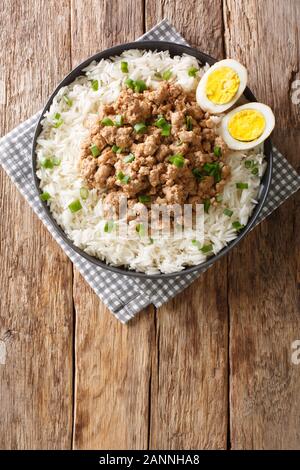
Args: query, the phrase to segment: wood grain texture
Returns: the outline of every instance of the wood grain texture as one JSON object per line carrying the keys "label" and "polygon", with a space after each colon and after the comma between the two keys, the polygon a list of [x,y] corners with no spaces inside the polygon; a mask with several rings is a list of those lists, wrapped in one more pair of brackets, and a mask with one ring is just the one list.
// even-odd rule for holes
{"label": "wood grain texture", "polygon": [[[228,404],[227,389],[227,340],[228,315],[227,306],[227,260],[223,259],[210,270],[199,278],[189,289],[157,311],[156,348],[153,360],[152,374],[151,405],[150,448],[166,449],[227,448],[227,408]],[[164,17],[168,17],[177,29],[188,41],[202,50],[220,58],[223,56],[222,25],[222,5],[220,1],[191,1],[187,9],[187,3],[179,1],[147,1],[146,6],[146,28],[149,29]]]}
{"label": "wood grain texture", "polygon": [[[42,225],[1,169],[0,180],[0,212],[1,216],[0,233],[1,266],[0,275],[1,294],[0,311],[0,337],[3,359],[0,363],[0,449],[71,448],[72,418],[72,265],[48,232]],[[69,14],[68,1],[62,0],[58,15],[55,2],[23,1],[1,2],[0,13],[1,70],[6,88],[6,103],[0,105],[0,116],[1,134],[3,134],[38,110],[45,101],[50,91],[69,69]]]}
{"label": "wood grain texture", "polygon": [[[74,449],[88,448],[125,449],[148,448],[148,432],[149,380],[154,326],[153,307],[148,309],[127,326],[121,325],[111,314],[88,287],[79,274],[75,270],[74,289],[74,298],[77,322],[76,327],[76,373],[75,384],[76,396],[74,426]],[[110,2],[100,1],[72,1],[72,61],[73,65],[92,54],[113,45],[134,40],[143,33],[143,1],[114,1]],[[94,12],[87,15],[85,11]]]}
{"label": "wood grain texture", "polygon": [[[233,449],[300,449],[300,406],[298,398],[300,385],[299,368],[291,363],[291,343],[300,336],[299,295],[297,288],[297,271],[299,274],[299,223],[296,216],[299,203],[299,194],[287,202],[248,236],[230,255],[229,274],[230,338],[230,382],[231,444]],[[247,66],[250,78],[250,84],[260,100],[271,105],[275,112],[277,123],[274,139],[278,147],[293,165],[299,168],[299,154],[294,150],[300,147],[300,132],[290,126],[299,126],[299,108],[291,102],[291,80],[296,78],[295,74],[299,69],[299,39],[297,28],[300,18],[300,3],[293,1],[248,1],[226,1],[224,10],[226,49],[227,55],[235,57]]]}

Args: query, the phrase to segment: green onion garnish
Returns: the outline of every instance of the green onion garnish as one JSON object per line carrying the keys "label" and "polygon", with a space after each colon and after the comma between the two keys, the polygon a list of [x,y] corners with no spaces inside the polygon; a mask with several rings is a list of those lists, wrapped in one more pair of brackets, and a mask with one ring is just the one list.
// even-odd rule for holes
{"label": "green onion garnish", "polygon": [[114,123],[110,118],[106,117],[107,118],[102,119],[101,124],[105,126],[113,126],[114,124]]}
{"label": "green onion garnish", "polygon": [[124,157],[123,161],[126,163],[130,163],[134,161],[135,160],[135,156],[131,153],[129,154],[125,157]]}
{"label": "green onion garnish", "polygon": [[244,189],[248,189],[248,183],[245,183],[239,182],[237,183],[236,184],[236,188],[239,189],[243,190]]}
{"label": "green onion garnish", "polygon": [[114,227],[114,222],[111,220],[110,220],[106,222],[104,226],[104,232],[107,233],[111,233]]}
{"label": "green onion garnish", "polygon": [[186,116],[186,120],[185,118],[187,130],[190,131],[193,129],[192,117],[190,116]]}
{"label": "green onion garnish", "polygon": [[200,169],[198,168],[194,168],[193,170],[192,168],[192,173],[195,177],[196,179],[200,181],[201,180],[203,179],[203,174],[202,174]]}
{"label": "green onion garnish", "polygon": [[84,200],[86,200],[88,198],[89,192],[87,188],[82,187],[80,190],[80,197]]}
{"label": "green onion garnish", "polygon": [[134,125],[134,129],[136,133],[142,134],[143,133],[147,130],[147,125],[146,127],[145,123],[138,123]]}
{"label": "green onion garnish", "polygon": [[155,72],[154,74],[154,78],[158,79],[159,80],[163,79],[162,78],[162,74],[159,72]]}
{"label": "green onion garnish", "polygon": [[203,245],[201,249],[201,251],[205,254],[211,252],[213,249],[213,245],[211,244],[207,244],[209,245]]}
{"label": "green onion garnish", "polygon": [[221,170],[220,165],[218,162],[212,163],[208,163],[208,162],[203,165],[203,169],[206,175],[209,176],[213,176],[216,183],[218,183],[221,179]]}
{"label": "green onion garnish", "polygon": [[98,149],[97,145],[93,144],[90,148],[91,152],[94,157],[98,157],[100,154],[101,153],[99,147]]}
{"label": "green onion garnish", "polygon": [[121,71],[124,73],[128,73],[128,63],[125,61],[121,61]]}
{"label": "green onion garnish", "polygon": [[211,205],[211,203],[210,199],[206,199],[205,201],[204,199],[204,212],[207,213],[209,212],[209,209]]}
{"label": "green onion garnish", "polygon": [[117,115],[115,118],[115,126],[118,127],[122,126],[124,121],[124,119],[122,115]]}
{"label": "green onion garnish", "polygon": [[231,217],[233,215],[233,211],[231,210],[226,208],[225,210],[224,208],[223,214],[229,217]]}
{"label": "green onion garnish", "polygon": [[243,226],[239,221],[236,221],[232,223],[232,227],[237,231],[239,231],[243,229],[244,228],[244,224]]}
{"label": "green onion garnish", "polygon": [[253,175],[257,175],[259,170],[258,171],[258,167],[254,167],[251,172]]}
{"label": "green onion garnish", "polygon": [[52,158],[54,166],[59,166],[61,162],[61,159],[57,157],[53,157],[53,160]]}
{"label": "green onion garnish", "polygon": [[46,169],[53,169],[54,165],[53,158],[50,157],[45,159],[41,162],[41,166]]}
{"label": "green onion garnish", "polygon": [[125,80],[125,84],[130,88],[133,90],[134,90],[135,83],[134,80],[133,80],[129,78]]}
{"label": "green onion garnish", "polygon": [[246,160],[244,163],[246,168],[249,169],[252,167],[253,163],[251,160]]}
{"label": "green onion garnish", "polygon": [[161,135],[164,136],[170,136],[171,132],[171,125],[169,124],[165,124],[167,125],[164,125],[161,131]]}
{"label": "green onion garnish", "polygon": [[112,151],[115,153],[120,153],[121,148],[116,145],[113,145],[112,147]]}
{"label": "green onion garnish", "polygon": [[142,92],[147,89],[146,83],[142,80],[136,80],[134,86],[134,91],[138,93]]}
{"label": "green onion garnish", "polygon": [[40,194],[40,199],[43,201],[48,201],[51,197],[51,195],[47,192],[42,192],[44,193]]}
{"label": "green onion garnish", "polygon": [[214,155],[217,157],[221,157],[222,154],[221,149],[219,146],[215,146],[213,150]]}
{"label": "green onion garnish", "polygon": [[54,128],[56,128],[60,127],[63,123],[63,118],[62,120],[61,115],[60,113],[56,113],[54,116],[53,125]]}
{"label": "green onion garnish", "polygon": [[136,225],[136,229],[137,233],[141,236],[144,236],[145,234],[145,227],[143,223],[140,223]]}
{"label": "green onion garnish", "polygon": [[80,210],[82,209],[82,207],[81,203],[79,199],[76,200],[72,202],[68,205],[69,210],[73,213],[75,213]]}
{"label": "green onion garnish", "polygon": [[73,102],[68,96],[64,95],[63,98],[66,104],[70,107],[72,106]]}
{"label": "green onion garnish", "polygon": [[216,197],[216,201],[218,202],[222,202],[223,198],[224,197],[220,194],[217,194]]}
{"label": "green onion garnish", "polygon": [[99,87],[99,85],[98,80],[95,79],[91,81],[91,84],[93,91],[98,91]]}
{"label": "green onion garnish", "polygon": [[163,128],[167,123],[167,122],[164,117],[161,116],[161,117],[154,122],[154,124],[156,127]]}
{"label": "green onion garnish", "polygon": [[129,177],[131,176],[125,175],[121,170],[117,175],[117,179],[123,184],[128,184],[131,178]]}
{"label": "green onion garnish", "polygon": [[147,195],[141,195],[138,197],[139,201],[139,202],[143,203],[147,203],[151,201],[151,197]]}
{"label": "green onion garnish", "polygon": [[188,69],[188,75],[191,77],[196,77],[196,75],[198,71],[198,69],[194,67],[192,67]]}
{"label": "green onion garnish", "polygon": [[168,80],[170,79],[172,75],[172,71],[170,70],[168,70],[164,72],[163,71],[162,76],[163,80]]}
{"label": "green onion garnish", "polygon": [[173,156],[171,156],[167,159],[178,168],[182,168],[184,165],[185,160],[182,154],[176,154]]}

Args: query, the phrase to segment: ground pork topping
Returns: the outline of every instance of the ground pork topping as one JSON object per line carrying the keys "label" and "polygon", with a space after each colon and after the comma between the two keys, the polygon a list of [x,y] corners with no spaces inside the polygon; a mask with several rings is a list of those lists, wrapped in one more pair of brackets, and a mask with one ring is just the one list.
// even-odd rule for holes
{"label": "ground pork topping", "polygon": [[99,119],[91,126],[88,138],[83,142],[80,163],[80,170],[89,188],[96,188],[107,194],[106,200],[113,205],[124,194],[132,205],[136,203],[179,204],[190,203],[194,205],[207,202],[215,203],[223,190],[226,181],[230,174],[230,168],[226,164],[227,147],[222,138],[216,134],[214,122],[209,113],[205,112],[197,105],[194,94],[185,92],[182,87],[172,82],[163,82],[158,89],[136,92],[129,87],[124,87],[115,103],[111,105],[101,105],[99,112]]}

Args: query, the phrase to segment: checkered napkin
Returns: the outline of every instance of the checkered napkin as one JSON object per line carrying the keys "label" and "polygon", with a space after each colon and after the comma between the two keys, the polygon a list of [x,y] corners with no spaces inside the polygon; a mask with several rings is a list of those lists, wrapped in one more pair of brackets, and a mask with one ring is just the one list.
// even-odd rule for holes
{"label": "checkered napkin", "polygon": [[[0,141],[0,161],[4,169],[22,194],[85,279],[109,309],[122,323],[126,323],[149,304],[153,304],[158,307],[179,293],[194,281],[204,269],[200,269],[190,274],[183,273],[171,279],[138,279],[121,274],[117,274],[103,269],[94,265],[70,248],[56,232],[45,216],[33,182],[31,163],[31,146],[34,132],[40,113],[37,113],[5,136]],[[281,154],[274,147],[274,167],[272,183],[267,201],[260,215],[258,223],[266,217],[296,191],[300,188],[300,177]],[[165,40],[183,44],[187,44],[186,42],[168,21],[165,19],[140,38],[140,40]]]}

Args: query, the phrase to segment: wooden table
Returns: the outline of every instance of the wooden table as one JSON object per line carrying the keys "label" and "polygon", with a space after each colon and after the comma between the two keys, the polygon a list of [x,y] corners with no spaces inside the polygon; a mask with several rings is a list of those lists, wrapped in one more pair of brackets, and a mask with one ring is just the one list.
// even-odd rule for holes
{"label": "wooden table", "polygon": [[[300,448],[300,366],[292,363],[292,342],[300,338],[299,293],[299,266],[300,224],[296,215],[300,199],[294,196],[250,234],[231,254],[218,262],[183,293],[158,310],[151,306],[125,327],[115,319],[91,290],[6,176],[1,170],[0,189],[1,241],[0,398],[0,447],[4,449],[148,449],[227,449]],[[279,148],[299,171],[299,127],[300,105],[292,104],[293,81],[299,79],[300,23],[300,0],[121,0],[49,0],[8,0],[1,3],[0,22],[0,78],[6,85],[5,103],[0,104],[0,123],[2,135],[41,108],[50,93],[67,72],[88,56],[109,46],[134,40],[164,17],[168,18],[192,45],[218,58],[234,57],[246,65],[249,72],[249,84],[259,99],[273,107],[278,121],[274,139]]]}

